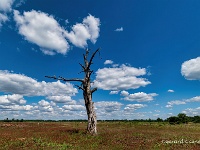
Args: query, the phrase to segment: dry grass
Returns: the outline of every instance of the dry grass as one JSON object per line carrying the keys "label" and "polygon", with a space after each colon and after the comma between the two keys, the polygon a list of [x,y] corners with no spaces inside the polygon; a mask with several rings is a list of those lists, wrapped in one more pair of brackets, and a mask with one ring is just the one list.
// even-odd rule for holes
{"label": "dry grass", "polygon": [[87,149],[92,150],[92,149],[107,150],[149,150],[175,150],[173,149],[180,150],[200,150],[200,128],[199,124],[171,125],[165,123],[161,123],[119,122],[102,122],[98,123],[98,130],[99,134],[96,136],[87,135],[85,131],[86,123],[73,122],[61,123],[58,122],[54,123],[32,123],[28,122],[16,123],[5,123],[1,122],[0,125],[0,149],[5,150],[64,150],[68,149],[81,150]]}

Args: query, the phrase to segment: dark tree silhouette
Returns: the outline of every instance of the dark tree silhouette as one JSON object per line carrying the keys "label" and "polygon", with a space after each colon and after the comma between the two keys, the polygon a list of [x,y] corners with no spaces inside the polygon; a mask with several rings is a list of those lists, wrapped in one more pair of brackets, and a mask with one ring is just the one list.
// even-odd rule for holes
{"label": "dark tree silhouette", "polygon": [[91,76],[93,72],[90,68],[93,63],[93,58],[95,57],[96,53],[100,51],[100,49],[98,49],[92,54],[90,59],[88,59],[89,51],[87,48],[85,55],[84,53],[83,55],[84,61],[84,65],[80,63],[79,63],[83,70],[82,71],[85,75],[84,79],[75,78],[69,79],[59,76],[60,77],[52,76],[46,76],[44,77],[50,78],[57,79],[55,80],[60,80],[68,82],[73,81],[77,82],[81,82],[81,85],[76,85],[79,89],[83,91],[83,96],[85,101],[85,105],[88,117],[87,132],[88,132],[93,135],[97,134],[97,123],[96,114],[94,108],[94,102],[92,102],[92,94],[98,89],[96,88],[91,88]]}

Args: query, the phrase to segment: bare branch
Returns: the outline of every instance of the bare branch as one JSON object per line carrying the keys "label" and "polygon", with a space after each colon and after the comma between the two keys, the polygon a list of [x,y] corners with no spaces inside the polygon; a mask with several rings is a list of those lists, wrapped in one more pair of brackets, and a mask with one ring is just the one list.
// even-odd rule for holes
{"label": "bare branch", "polygon": [[73,81],[82,82],[83,84],[84,80],[83,79],[75,78],[67,79],[60,76],[59,77],[58,79],[60,80],[67,81]]}
{"label": "bare branch", "polygon": [[80,66],[84,69],[82,70],[85,70],[85,67],[80,63],[79,62]]}
{"label": "bare branch", "polygon": [[55,75],[53,76],[44,76],[48,78],[58,79]]}
{"label": "bare branch", "polygon": [[91,57],[88,65],[87,68],[91,68],[90,67],[92,63],[92,61],[97,52],[101,50],[100,49],[99,47],[93,54],[92,57]]}
{"label": "bare branch", "polygon": [[88,65],[88,60],[87,59],[89,52],[88,48],[86,51],[86,54],[83,54],[84,58],[85,66],[85,70]]}
{"label": "bare branch", "polygon": [[91,90],[91,93],[95,92],[96,90],[97,92],[97,88],[95,88]]}
{"label": "bare branch", "polygon": [[82,82],[83,84],[84,80],[82,79],[77,78],[67,79],[60,76],[59,77],[53,76],[46,76],[44,77],[51,78],[64,81],[68,82],[71,81]]}
{"label": "bare branch", "polygon": [[89,79],[90,77],[93,72],[93,71],[94,70],[90,71],[89,75]]}
{"label": "bare branch", "polygon": [[76,85],[74,86],[78,87],[79,91],[80,89],[84,91],[83,87],[79,86],[80,85]]}

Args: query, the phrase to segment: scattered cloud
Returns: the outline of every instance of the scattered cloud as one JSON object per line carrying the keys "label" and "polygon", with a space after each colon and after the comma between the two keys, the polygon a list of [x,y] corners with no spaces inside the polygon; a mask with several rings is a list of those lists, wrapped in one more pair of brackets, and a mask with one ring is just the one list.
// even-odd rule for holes
{"label": "scattered cloud", "polygon": [[0,11],[7,12],[8,12],[12,10],[11,7],[14,1],[15,0],[1,0],[0,3]]}
{"label": "scattered cloud", "polygon": [[121,27],[114,30],[117,32],[122,32],[123,31],[123,27]]}
{"label": "scattered cloud", "polygon": [[185,100],[187,102],[200,102],[200,96],[198,96]]}
{"label": "scattered cloud", "polygon": [[184,113],[188,116],[200,116],[200,107],[196,107],[198,108],[188,108],[182,111],[182,113]]}
{"label": "scattered cloud", "polygon": [[12,117],[14,113],[13,111],[30,111],[34,109],[34,107],[30,105],[19,105],[15,104],[17,105],[0,105],[0,109],[4,111],[12,111]]}
{"label": "scattered cloud", "polygon": [[48,101],[42,100],[38,102],[39,105],[45,107],[45,106],[49,106],[50,104]]}
{"label": "scattered cloud", "polygon": [[16,2],[15,6],[18,7],[19,7],[24,4],[26,0],[17,0],[19,1],[14,1]]}
{"label": "scattered cloud", "polygon": [[87,29],[90,35],[89,41],[90,39],[92,43],[96,43],[96,41],[99,36],[100,28],[99,29],[100,24],[100,20],[99,18],[95,18],[95,17],[89,14],[89,17],[88,15],[85,19],[84,17],[83,23]]}
{"label": "scattered cloud", "polygon": [[[66,105],[60,106],[55,103],[52,101],[41,100],[37,103],[33,103],[29,105],[25,105],[25,103],[19,103],[20,98],[24,99],[22,98],[24,97],[18,97],[15,95],[7,95],[3,96],[0,96],[0,114],[6,114],[7,117],[13,118],[13,116],[16,116],[17,118],[30,119],[75,119],[73,118],[82,119],[86,119],[86,114],[85,107],[82,105],[77,104],[71,105]],[[4,100],[6,99],[7,101]],[[9,105],[8,103],[9,101]],[[23,114],[22,112],[23,110]]]}
{"label": "scattered cloud", "polygon": [[42,100],[38,102],[38,109],[41,111],[49,112],[53,112],[54,110],[53,105],[52,107],[51,103],[47,102],[49,101]]}
{"label": "scattered cloud", "polygon": [[161,114],[155,114],[152,116],[157,117]]}
{"label": "scattered cloud", "polygon": [[26,104],[26,100],[24,99],[22,95],[16,94],[11,94],[13,95],[7,94],[9,95],[1,95],[0,98],[0,109],[2,112],[7,111],[5,112],[9,111],[11,113],[15,113],[12,111],[29,111],[33,109],[35,107],[30,105],[24,105]]}
{"label": "scattered cloud", "polygon": [[142,104],[130,104],[126,105],[126,107],[124,109],[124,111],[134,111],[138,109],[146,107],[146,105]]}
{"label": "scattered cloud", "polygon": [[187,60],[189,61],[186,61],[182,64],[181,69],[181,74],[188,80],[200,80],[200,57],[196,57],[198,58]]}
{"label": "scattered cloud", "polygon": [[8,22],[8,18],[7,15],[3,14],[0,13],[0,29],[2,26],[2,24],[6,22],[7,20]]}
{"label": "scattered cloud", "polygon": [[15,20],[19,30],[19,34],[21,34],[26,40],[39,46],[42,52],[47,55],[54,55],[58,53],[65,55],[68,51],[70,47],[68,41],[72,43],[74,45],[78,47],[84,48],[87,44],[87,40],[90,40],[94,44],[99,36],[100,28],[99,30],[100,22],[99,18],[95,18],[94,16],[90,15],[83,19],[83,23],[79,23],[75,24],[72,28],[72,31],[69,32],[65,30],[59,24],[54,18],[53,16],[43,12],[39,11],[31,10],[33,11],[24,12],[21,16],[19,12],[20,11],[14,10],[14,20]]}
{"label": "scattered cloud", "polygon": [[21,104],[26,104],[26,99],[25,101],[22,95],[14,94],[12,95],[1,95],[0,98],[0,105],[6,105]]}
{"label": "scattered cloud", "polygon": [[56,53],[66,54],[69,48],[68,42],[66,40],[63,35],[63,30],[58,23],[54,18],[54,17],[43,12],[33,10],[28,12],[24,12],[22,16],[19,12],[20,11],[14,10],[14,18],[18,26],[19,30],[19,34],[23,35],[27,41],[36,44],[40,47],[44,54],[53,55]]}
{"label": "scattered cloud", "polygon": [[126,91],[122,91],[121,94],[121,95],[125,97],[121,99],[124,100],[131,101],[144,102],[153,101],[151,100],[155,99],[153,98],[159,94],[153,93],[147,94],[143,92],[133,93],[135,94],[130,94]]}
{"label": "scattered cloud", "polygon": [[159,110],[153,110],[158,113],[161,111]]}
{"label": "scattered cloud", "polygon": [[72,84],[68,83],[61,83],[60,81],[54,82],[44,82],[46,81],[39,82],[36,80],[24,75],[20,74],[12,73],[8,71],[4,71],[0,70],[0,91],[8,93],[17,94],[27,96],[59,96],[63,95],[72,96],[76,94],[78,92],[76,88],[74,88]]}
{"label": "scattered cloud", "polygon": [[14,1],[15,0],[1,0],[0,3],[0,29],[2,27],[3,23],[4,23],[10,19],[8,17],[7,14],[8,13],[13,9],[11,8]]}
{"label": "scattered cloud", "polygon": [[52,101],[56,103],[63,103],[72,104],[70,105],[76,104],[76,101],[71,99],[71,96],[59,95],[61,96],[48,96],[46,97],[47,99]]}
{"label": "scattered cloud", "polygon": [[172,108],[174,104],[175,105],[182,105],[187,103],[185,101],[175,100],[173,101],[171,101],[167,102],[166,108],[167,107],[168,108]]}
{"label": "scattered cloud", "polygon": [[69,22],[69,20],[67,18],[65,21],[65,24],[68,24]]}
{"label": "scattered cloud", "polygon": [[99,18],[95,18],[95,17],[89,14],[90,15],[85,18],[84,18],[82,23],[78,23],[73,26],[71,32],[65,31],[65,35],[68,40],[73,44],[78,47],[85,48],[83,47],[87,46],[87,40],[90,40],[94,44],[99,36],[100,28],[99,30],[100,22]]}
{"label": "scattered cloud", "polygon": [[[69,83],[64,84],[59,81],[55,82],[39,82],[35,79],[34,79],[22,74],[17,74],[13,72],[6,71],[0,70],[0,82],[3,84],[0,84],[0,91],[10,94],[0,96],[0,108],[1,112],[0,114],[7,113],[6,117],[12,116],[10,117],[16,116],[16,118],[31,119],[31,118],[36,119],[43,119],[41,118],[50,119],[75,119],[73,118],[82,119],[86,119],[87,117],[84,104],[83,103],[72,100],[71,96],[73,96],[77,93],[77,89],[73,87],[73,85]],[[123,104],[115,101],[102,101],[100,102],[96,102],[94,103],[97,114],[99,119],[101,118],[109,119],[113,118],[124,119],[126,116],[131,118],[132,114],[131,110],[135,110],[143,107],[143,105],[137,105],[133,106],[128,104],[125,108],[122,108]],[[24,96],[32,97],[43,96],[44,98],[37,103],[26,104],[27,100],[25,100]],[[134,72],[134,75],[142,74],[137,69],[135,70],[139,72]],[[111,91],[112,94],[118,93],[118,91]],[[127,112],[129,114],[123,114]],[[120,93],[125,93],[124,91]],[[131,72],[131,70],[128,71]]]}
{"label": "scattered cloud", "polygon": [[[10,113],[12,117],[17,116],[26,119],[27,116],[29,120],[31,116],[35,119],[44,117],[46,119],[55,119],[59,118],[70,119],[74,119],[75,117],[82,118],[86,118],[85,106],[72,99],[72,97],[77,93],[77,89],[70,83],[53,82],[37,81],[37,80],[22,74],[17,74],[12,72],[0,70],[0,91],[5,95],[0,95],[0,114],[3,116]],[[54,55],[57,53],[65,55],[69,50],[71,44],[77,47],[84,48],[86,47],[88,41],[95,43],[100,35],[100,19],[90,15],[86,16],[81,23],[74,24],[68,31],[57,22],[54,16],[40,11],[31,10],[21,14],[18,10],[13,10],[14,7],[18,7],[23,4],[26,0],[0,0],[0,28],[5,23],[11,19],[9,14],[14,13],[14,19],[18,28],[18,32],[28,41],[39,46],[42,52],[47,55]],[[154,93],[148,93],[140,92],[131,94],[124,90],[132,89],[136,89],[152,83],[144,78],[139,76],[151,75],[147,68],[136,68],[126,65],[121,65],[116,64],[111,60],[107,60],[103,63],[106,65],[112,65],[112,68],[105,68],[99,69],[96,73],[96,77],[94,85],[103,90],[111,90],[110,94],[121,94],[123,100],[131,101],[144,102],[152,101],[158,94]],[[108,119],[119,116],[120,120],[126,117],[134,118],[131,116],[136,116],[140,119],[145,116],[147,112],[134,113],[135,110],[147,107],[147,105],[141,104],[129,104],[122,108],[123,104],[115,101],[102,101],[95,103],[95,108],[101,117],[107,117]],[[181,65],[181,74],[188,80],[200,80],[200,57],[186,61]],[[171,101],[167,102],[166,108],[171,108],[175,105],[183,105],[192,102],[200,102],[200,95],[189,99]],[[189,115],[200,115],[200,107],[195,108],[186,108],[183,112]],[[44,98],[37,103],[27,104],[26,96],[30,97],[37,96],[43,96]],[[123,27],[115,29],[116,32],[123,32]],[[69,22],[66,18],[65,25],[68,25]],[[173,93],[174,90],[169,89],[168,92]],[[154,112],[160,113],[159,109]],[[154,114],[154,116],[158,116],[160,114]],[[58,118],[53,118],[54,115]],[[21,113],[22,110],[25,113]]]}
{"label": "scattered cloud", "polygon": [[113,64],[113,61],[111,60],[107,60],[103,63],[106,65],[111,64]]}
{"label": "scattered cloud", "polygon": [[[61,118],[64,116],[68,116],[69,114],[77,116],[79,118],[86,116],[82,115],[78,111],[77,114],[72,114],[75,108],[83,110],[84,106],[79,106],[76,101],[71,99],[71,96],[73,96],[77,93],[77,89],[73,87],[73,85],[69,83],[61,83],[60,81],[54,82],[44,82],[46,81],[39,82],[36,80],[27,76],[21,74],[17,74],[12,72],[0,70],[0,91],[4,93],[8,93],[10,94],[0,96],[0,111],[9,111],[11,116],[13,116],[13,110],[18,114],[16,115],[24,118],[28,118],[29,120],[31,116],[33,119],[46,118],[52,119],[51,117],[55,116]],[[33,97],[43,97],[46,98],[41,100],[37,103],[26,105],[27,100],[24,99],[24,96]],[[64,104],[63,108],[60,103]],[[22,113],[19,111],[26,111]]]}
{"label": "scattered cloud", "polygon": [[75,111],[84,111],[87,109],[82,105],[64,105],[62,108],[66,110]]}
{"label": "scattered cloud", "polygon": [[123,91],[125,90],[121,91],[121,95],[124,96],[129,96],[129,92],[127,91]]}
{"label": "scattered cloud", "polygon": [[168,91],[169,93],[173,93],[175,91],[170,89]]}
{"label": "scattered cloud", "polygon": [[167,102],[167,105],[164,107],[171,108],[175,105],[181,105],[191,102],[200,102],[200,96],[195,96],[195,97],[187,99],[181,100],[176,100]]}
{"label": "scattered cloud", "polygon": [[94,104],[98,111],[108,112],[119,111],[121,107],[123,104],[118,102],[112,101],[100,101],[102,102],[97,102]]}
{"label": "scattered cloud", "polygon": [[114,94],[118,94],[120,92],[118,91],[112,91],[108,94],[112,94],[110,95]]}
{"label": "scattered cloud", "polygon": [[94,82],[94,86],[104,90],[112,90],[114,91],[132,89],[136,89],[142,86],[143,87],[151,83],[147,79],[143,78],[139,78],[136,76],[141,76],[146,74],[146,72],[145,68],[136,68],[124,65],[121,65],[121,66],[113,68],[108,68],[98,69],[96,73],[96,78]]}

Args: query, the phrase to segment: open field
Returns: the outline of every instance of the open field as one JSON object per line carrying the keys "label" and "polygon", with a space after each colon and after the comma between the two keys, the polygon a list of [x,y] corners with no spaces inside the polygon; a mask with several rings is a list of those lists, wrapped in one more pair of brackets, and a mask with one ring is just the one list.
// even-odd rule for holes
{"label": "open field", "polygon": [[91,149],[114,150],[132,149],[141,150],[146,150],[150,149],[155,150],[165,149],[170,150],[189,150],[191,149],[196,150],[200,150],[200,124],[194,124],[170,125],[167,123],[158,123],[126,122],[98,122],[98,130],[99,134],[96,136],[92,136],[85,133],[86,122],[39,122],[41,123],[33,122],[21,122],[17,123],[13,122],[0,122],[0,149],[3,150],[55,150],[76,149],[81,150],[86,149],[93,150]]}

